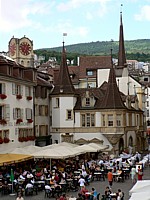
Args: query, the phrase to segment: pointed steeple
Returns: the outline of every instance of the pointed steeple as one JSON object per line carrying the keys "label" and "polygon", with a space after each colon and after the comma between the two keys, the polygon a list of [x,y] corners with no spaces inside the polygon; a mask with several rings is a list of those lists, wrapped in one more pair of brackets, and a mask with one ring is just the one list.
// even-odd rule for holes
{"label": "pointed steeple", "polygon": [[113,67],[113,63],[112,66],[110,70],[109,75],[107,90],[106,90],[102,103],[101,101],[101,106],[99,107],[106,109],[124,109],[125,107],[125,106],[121,98],[119,90],[117,86],[116,79],[115,71]]}
{"label": "pointed steeple", "polygon": [[118,66],[120,67],[124,67],[124,66],[126,62],[126,57],[125,53],[124,40],[123,26],[122,19],[122,12],[120,12],[120,30],[119,41],[119,45],[118,60]]}
{"label": "pointed steeple", "polygon": [[74,87],[71,81],[69,74],[68,68],[67,66],[66,53],[64,45],[64,41],[63,44],[62,53],[61,62],[58,78],[54,87],[54,89],[52,93],[53,94],[74,94]]}

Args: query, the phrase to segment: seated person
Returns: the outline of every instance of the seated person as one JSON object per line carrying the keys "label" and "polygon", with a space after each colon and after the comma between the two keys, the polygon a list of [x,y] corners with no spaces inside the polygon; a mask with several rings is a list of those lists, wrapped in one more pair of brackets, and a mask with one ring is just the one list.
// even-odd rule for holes
{"label": "seated person", "polygon": [[88,191],[85,186],[82,186],[81,190],[80,191],[81,196],[82,194],[83,199],[88,199],[86,198],[90,195],[85,193],[89,192]]}
{"label": "seated person", "polygon": [[66,200],[67,198],[66,199],[66,194],[64,194],[60,196],[59,200]]}
{"label": "seated person", "polygon": [[117,200],[121,200],[123,197],[124,196],[122,191],[120,190],[122,189],[118,189],[117,196]]}
{"label": "seated person", "polygon": [[108,198],[110,197],[111,191],[109,187],[107,185],[105,192],[105,197]]}
{"label": "seated person", "polygon": [[45,186],[45,190],[48,190],[52,191],[52,190],[50,186],[51,185],[46,184]]}
{"label": "seated person", "polygon": [[97,198],[97,192],[95,188],[92,188],[92,190],[90,196],[90,200],[93,200],[91,199],[96,200]]}
{"label": "seated person", "polygon": [[81,193],[78,193],[78,196],[76,200],[84,200],[84,198],[83,198]]}
{"label": "seated person", "polygon": [[32,188],[33,188],[33,184],[30,183],[32,182],[28,182],[25,188],[25,189]]}

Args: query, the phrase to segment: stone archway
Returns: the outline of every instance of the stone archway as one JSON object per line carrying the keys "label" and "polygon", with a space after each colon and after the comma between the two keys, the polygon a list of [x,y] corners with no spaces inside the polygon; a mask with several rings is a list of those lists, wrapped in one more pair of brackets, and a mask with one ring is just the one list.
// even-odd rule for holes
{"label": "stone archway", "polygon": [[121,154],[124,150],[124,142],[123,138],[120,138],[119,143],[119,154]]}
{"label": "stone archway", "polygon": [[129,137],[128,146],[134,147],[133,146],[133,137],[131,136]]}

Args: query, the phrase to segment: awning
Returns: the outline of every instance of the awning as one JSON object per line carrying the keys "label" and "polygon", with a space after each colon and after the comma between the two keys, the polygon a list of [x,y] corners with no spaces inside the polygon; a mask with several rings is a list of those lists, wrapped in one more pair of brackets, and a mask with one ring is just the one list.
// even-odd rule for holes
{"label": "awning", "polygon": [[74,148],[81,151],[85,151],[86,153],[89,152],[98,152],[98,150],[97,149],[93,147],[88,145],[89,144],[85,144],[77,147]]}
{"label": "awning", "polygon": [[129,192],[130,197],[133,193],[134,193],[149,192],[150,184],[150,180],[140,180],[142,181],[137,181],[136,183]]}
{"label": "awning", "polygon": [[33,158],[34,157],[30,155],[18,154],[0,154],[0,166],[2,166],[6,164],[9,165],[7,164],[11,164],[25,161]]}

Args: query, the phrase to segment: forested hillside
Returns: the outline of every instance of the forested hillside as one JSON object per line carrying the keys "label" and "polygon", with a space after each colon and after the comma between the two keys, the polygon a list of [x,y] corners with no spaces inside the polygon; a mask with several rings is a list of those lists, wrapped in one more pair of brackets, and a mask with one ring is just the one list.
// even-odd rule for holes
{"label": "forested hillside", "polygon": [[[110,50],[112,47],[113,51],[113,56],[117,58],[118,50],[118,45],[119,45],[118,41],[101,41],[103,42],[98,41],[97,42],[83,43],[70,45],[66,46],[67,52],[67,58],[70,59],[76,58],[77,56],[82,55],[110,55]],[[127,59],[135,59],[139,61],[150,61],[150,39],[138,39],[140,40],[135,40],[125,41],[125,49],[126,51]],[[49,57],[54,56],[56,57],[59,62],[60,60],[60,53],[62,49],[62,47],[58,47],[54,48],[44,48],[33,51],[38,55],[42,55],[45,56],[46,60],[45,58],[46,61]]]}

